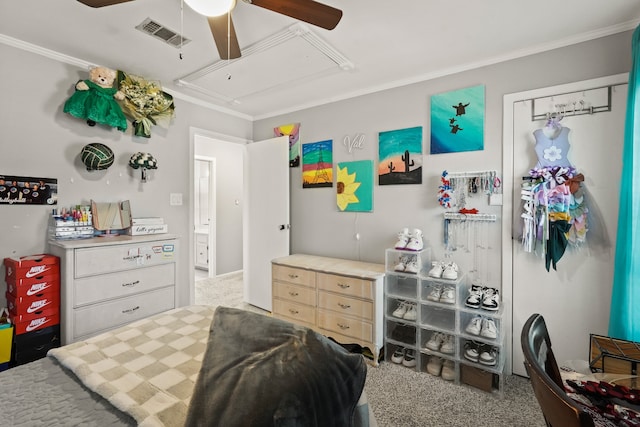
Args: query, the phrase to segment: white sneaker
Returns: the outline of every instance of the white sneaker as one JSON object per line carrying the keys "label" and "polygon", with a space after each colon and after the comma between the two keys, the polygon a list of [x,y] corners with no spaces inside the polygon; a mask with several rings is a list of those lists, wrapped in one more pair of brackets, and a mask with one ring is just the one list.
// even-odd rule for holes
{"label": "white sneaker", "polygon": [[479,335],[481,332],[482,326],[482,322],[483,318],[482,317],[478,315],[473,317],[465,329],[466,332],[472,335]]}
{"label": "white sneaker", "polygon": [[448,304],[454,304],[455,302],[455,287],[445,286],[442,291],[441,295],[440,296],[440,302]]}
{"label": "white sneaker", "polygon": [[455,364],[453,360],[452,360],[446,359],[448,360],[445,360],[442,367],[441,376],[444,380],[451,381],[455,380]]}
{"label": "white sneaker", "polygon": [[405,353],[404,357],[402,361],[402,365],[406,367],[416,367],[415,350],[411,349],[407,349]]}
{"label": "white sneaker", "polygon": [[446,265],[442,273],[442,278],[445,279],[452,280],[456,280],[458,277],[458,267],[456,263],[455,262],[451,262],[447,264]]}
{"label": "white sneaker", "polygon": [[453,354],[455,351],[455,337],[452,335],[446,335],[444,340],[440,348],[440,352],[446,354]]}
{"label": "white sneaker", "polygon": [[398,262],[394,267],[394,271],[400,272],[404,272],[406,268],[406,261],[407,257],[405,255],[401,255],[399,258]]}
{"label": "white sneaker", "polygon": [[408,309],[408,303],[404,301],[401,301],[396,309],[393,311],[392,316],[397,318],[401,318],[402,319],[406,313]]}
{"label": "white sneaker", "polygon": [[432,356],[431,356],[427,365],[427,372],[435,376],[440,376],[442,371],[443,363],[442,359],[440,357]]}
{"label": "white sneaker", "polygon": [[428,277],[441,278],[442,274],[445,267],[445,263],[441,261],[433,261],[432,263],[432,267],[428,273]]}
{"label": "white sneaker", "polygon": [[441,297],[442,291],[442,287],[438,285],[434,285],[436,286],[432,286],[430,291],[427,297],[428,300],[436,302],[439,302]]}
{"label": "white sneaker", "polygon": [[488,345],[486,345],[481,348],[479,358],[479,362],[484,365],[492,366],[496,364],[497,360],[498,351],[496,347]]}
{"label": "white sneaker", "polygon": [[398,364],[402,363],[403,359],[404,359],[406,350],[402,347],[398,347],[394,352],[391,358],[391,362]]}
{"label": "white sneaker", "polygon": [[407,261],[405,265],[405,270],[403,270],[407,273],[417,274],[419,270],[418,260],[416,255],[409,257],[407,257]]}
{"label": "white sneaker", "polygon": [[409,233],[408,228],[403,228],[403,230],[398,233],[398,239],[395,245],[395,249],[405,249],[409,240]]}
{"label": "white sneaker", "polygon": [[499,310],[499,292],[496,288],[484,287],[483,290],[482,308],[486,310],[495,311]]}
{"label": "white sneaker", "polygon": [[424,348],[434,351],[439,351],[441,346],[444,341],[446,337],[446,335],[440,332],[434,332],[426,343]]}
{"label": "white sneaker", "polygon": [[482,302],[483,296],[483,289],[481,285],[472,285],[469,291],[469,295],[465,301],[465,305],[472,308],[479,308]]}
{"label": "white sneaker", "polygon": [[408,307],[405,313],[402,318],[406,320],[415,321],[417,317],[417,307],[415,303],[407,303]]}
{"label": "white sneaker", "polygon": [[404,249],[414,251],[419,251],[423,249],[424,245],[423,243],[422,232],[420,229],[413,229],[410,235],[409,241]]}
{"label": "white sneaker", "polygon": [[494,319],[488,318],[486,318],[482,320],[482,328],[480,334],[483,337],[492,339],[496,339],[497,337],[497,328]]}

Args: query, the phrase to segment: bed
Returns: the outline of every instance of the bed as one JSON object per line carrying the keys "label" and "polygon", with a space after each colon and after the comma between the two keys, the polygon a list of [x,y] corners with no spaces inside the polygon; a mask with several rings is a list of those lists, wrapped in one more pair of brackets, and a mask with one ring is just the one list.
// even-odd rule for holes
{"label": "bed", "polygon": [[362,356],[349,353],[332,341],[308,329],[260,314],[233,308],[194,305],[171,310],[91,338],[49,351],[48,357],[0,373],[0,385],[3,397],[0,407],[0,419],[12,426],[105,426],[213,426],[217,425],[234,426],[312,426],[331,425],[376,426],[367,404],[364,386],[367,368]]}

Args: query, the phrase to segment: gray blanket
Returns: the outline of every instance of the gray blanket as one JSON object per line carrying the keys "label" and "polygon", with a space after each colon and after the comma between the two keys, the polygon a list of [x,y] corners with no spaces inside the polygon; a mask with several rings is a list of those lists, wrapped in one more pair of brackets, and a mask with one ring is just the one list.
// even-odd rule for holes
{"label": "gray blanket", "polygon": [[213,320],[202,366],[197,380],[187,416],[186,426],[264,427],[349,426],[364,424],[355,409],[363,390],[366,374],[366,366],[361,355],[351,354],[335,343],[310,329],[298,326],[276,319],[247,311],[223,307],[217,307]]}

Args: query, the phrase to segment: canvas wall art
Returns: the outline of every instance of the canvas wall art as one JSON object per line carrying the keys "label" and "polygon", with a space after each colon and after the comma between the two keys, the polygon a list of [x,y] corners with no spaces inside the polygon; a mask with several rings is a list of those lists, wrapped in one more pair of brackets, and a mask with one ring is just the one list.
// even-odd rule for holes
{"label": "canvas wall art", "polygon": [[339,211],[366,212],[371,212],[373,209],[373,160],[363,160],[362,161],[340,162],[337,165],[336,187],[337,187],[337,203]]}
{"label": "canvas wall art", "polygon": [[483,150],[484,144],[485,89],[483,85],[471,87],[431,96],[431,131],[430,154],[436,154]]}
{"label": "canvas wall art", "polygon": [[293,124],[283,125],[274,128],[274,137],[289,136],[289,167],[299,167],[300,163],[300,144],[299,137],[300,123],[295,123]]}
{"label": "canvas wall art", "polygon": [[326,140],[318,142],[302,144],[302,172],[303,188],[333,187],[333,140]]}
{"label": "canvas wall art", "polygon": [[422,140],[423,138],[422,127],[413,127],[411,128],[380,132],[379,135],[379,154],[378,175],[379,185],[406,184],[422,184]]}

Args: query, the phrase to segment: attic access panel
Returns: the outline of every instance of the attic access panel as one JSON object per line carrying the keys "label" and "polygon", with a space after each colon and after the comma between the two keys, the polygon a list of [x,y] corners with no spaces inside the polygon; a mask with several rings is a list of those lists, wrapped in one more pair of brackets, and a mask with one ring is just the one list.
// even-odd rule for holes
{"label": "attic access panel", "polygon": [[255,94],[271,91],[276,93],[278,88],[294,85],[298,82],[312,80],[332,73],[353,69],[353,64],[333,48],[316,36],[305,25],[298,23],[243,50],[240,58],[233,60],[222,60],[177,80],[178,84],[228,102],[241,102]]}

